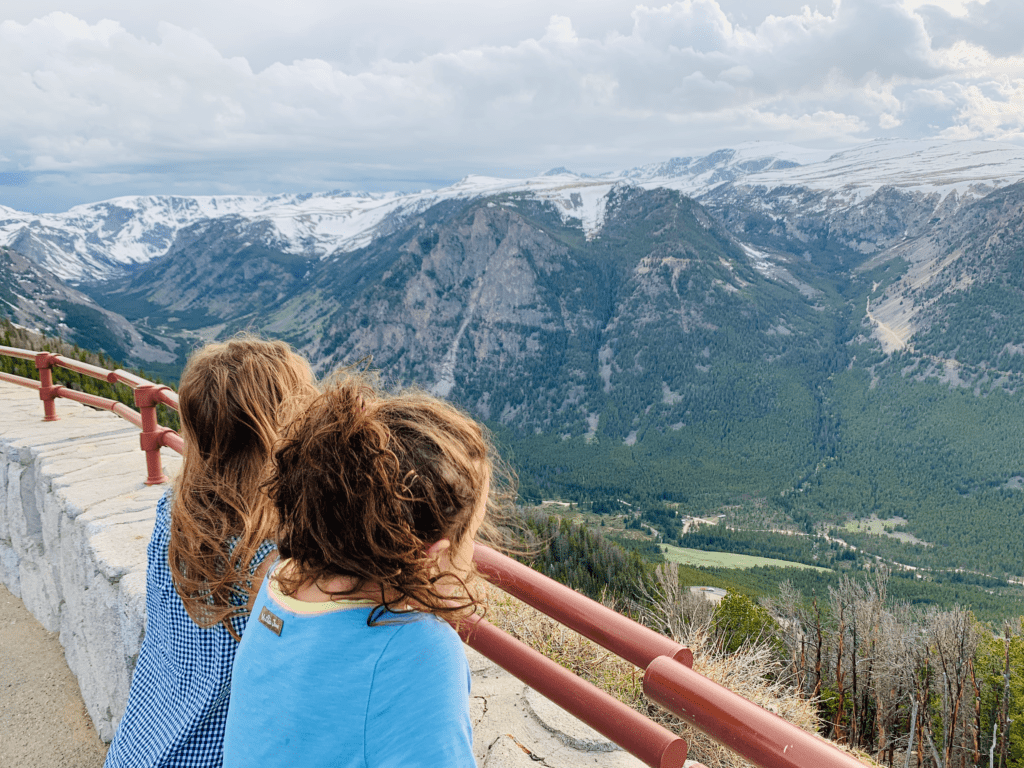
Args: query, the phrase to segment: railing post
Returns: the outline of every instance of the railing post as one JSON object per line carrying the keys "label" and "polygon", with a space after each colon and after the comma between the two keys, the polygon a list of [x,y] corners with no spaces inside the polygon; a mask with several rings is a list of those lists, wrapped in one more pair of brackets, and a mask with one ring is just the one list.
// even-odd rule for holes
{"label": "railing post", "polygon": [[165,483],[169,480],[162,472],[160,452],[162,432],[171,431],[157,424],[156,408],[157,402],[156,395],[160,390],[169,390],[169,386],[148,384],[139,387],[134,390],[134,396],[136,405],[139,409],[142,422],[142,431],[140,435],[140,443],[142,450],[146,453],[147,473],[146,485],[152,485]]}
{"label": "railing post", "polygon": [[42,352],[35,355],[35,364],[40,376],[40,384],[39,397],[43,401],[44,409],[43,421],[55,421],[59,418],[56,414],[54,390],[51,367],[56,357],[53,353]]}

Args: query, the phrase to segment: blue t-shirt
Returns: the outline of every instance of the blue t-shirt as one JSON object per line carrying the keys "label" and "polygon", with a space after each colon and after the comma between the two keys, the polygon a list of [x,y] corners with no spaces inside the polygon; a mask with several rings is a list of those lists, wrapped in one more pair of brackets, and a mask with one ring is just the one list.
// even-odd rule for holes
{"label": "blue t-shirt", "polygon": [[475,768],[469,707],[470,676],[467,660],[458,636],[448,624],[427,613],[383,614],[384,625],[367,626],[371,606],[357,602],[305,603],[282,595],[271,578],[265,580],[254,606],[251,623],[236,656],[224,746],[225,768],[317,767],[354,768]]}
{"label": "blue t-shirt", "polygon": [[[147,551],[146,608],[147,612],[144,638],[132,679],[127,706],[105,760],[104,768],[215,768],[221,766],[224,727],[228,705],[232,664],[238,644],[222,625],[202,629],[192,621],[174,587],[168,560],[170,526],[171,494],[167,490],[157,505],[155,526]],[[275,545],[268,540],[259,549],[249,568],[252,574]],[[237,617],[231,620],[235,631],[241,634],[246,626],[246,618]],[[235,542],[231,541],[226,544],[229,552]]]}

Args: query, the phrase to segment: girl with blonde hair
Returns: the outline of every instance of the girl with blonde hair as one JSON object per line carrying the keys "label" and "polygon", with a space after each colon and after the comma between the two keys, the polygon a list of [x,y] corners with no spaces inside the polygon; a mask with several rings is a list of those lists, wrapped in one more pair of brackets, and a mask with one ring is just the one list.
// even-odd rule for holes
{"label": "girl with blonde hair", "polygon": [[240,336],[223,343],[210,344],[194,352],[184,369],[179,390],[181,430],[184,443],[183,466],[173,487],[158,502],[154,532],[148,547],[145,636],[132,680],[127,707],[107,756],[105,768],[172,766],[211,768],[222,765],[224,728],[230,692],[230,676],[238,639],[242,636],[255,592],[270,562],[277,522],[276,510],[263,489],[280,429],[318,393],[308,363],[284,343]]}
{"label": "girl with blonde hair", "polygon": [[280,517],[278,543],[282,558],[263,585],[252,611],[257,621],[243,636],[235,666],[225,739],[226,768],[291,766],[475,768],[469,712],[469,667],[458,636],[449,624],[477,608],[478,598],[473,588],[473,544],[496,494],[491,490],[495,456],[483,427],[454,407],[423,392],[381,393],[365,379],[351,375],[327,389],[287,431],[268,490]]}

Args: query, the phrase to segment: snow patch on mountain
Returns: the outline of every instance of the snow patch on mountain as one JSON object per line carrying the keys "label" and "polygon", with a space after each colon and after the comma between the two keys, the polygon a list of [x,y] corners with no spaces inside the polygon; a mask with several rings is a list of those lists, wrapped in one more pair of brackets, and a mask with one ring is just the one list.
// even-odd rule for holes
{"label": "snow patch on mountain", "polygon": [[771,188],[796,186],[845,194],[851,203],[860,202],[883,186],[891,186],[904,191],[927,193],[937,192],[944,196],[955,190],[960,196],[979,197],[999,187],[1024,180],[1024,146],[977,140],[952,142],[935,139],[931,140],[877,140],[835,153],[816,162],[784,168],[769,168],[746,175],[740,183],[744,185]]}
{"label": "snow patch on mountain", "polygon": [[769,254],[744,243],[739,243],[754,269],[769,279],[789,284],[796,288],[799,292],[808,298],[813,299],[819,296],[821,292],[813,287],[796,278],[790,271],[773,260]]}
{"label": "snow patch on mountain", "polygon": [[772,279],[780,279],[782,270],[770,261],[765,253],[746,244],[741,244],[741,246],[749,258],[752,265],[756,270],[766,277]]}
{"label": "snow patch on mountain", "polygon": [[632,180],[645,185],[671,180],[673,188],[686,192],[702,192],[719,185],[768,170],[783,172],[794,167],[821,162],[832,156],[836,150],[819,150],[802,148],[778,142],[747,142],[730,149],[718,150],[706,156],[673,158],[669,161],[641,166],[626,171],[604,175],[605,177]]}

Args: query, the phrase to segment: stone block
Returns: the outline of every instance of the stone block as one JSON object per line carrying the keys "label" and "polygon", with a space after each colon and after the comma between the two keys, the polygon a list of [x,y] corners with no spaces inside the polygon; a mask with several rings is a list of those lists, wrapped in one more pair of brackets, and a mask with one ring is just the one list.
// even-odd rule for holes
{"label": "stone block", "polygon": [[19,557],[12,547],[0,540],[0,580],[15,597],[21,598],[19,561]]}
{"label": "stone block", "polygon": [[83,621],[73,629],[75,634],[67,639],[77,646],[76,665],[68,664],[78,678],[87,709],[101,738],[108,742],[112,737],[126,703],[130,681],[128,662],[121,639],[121,616],[120,591],[117,584],[112,584],[98,573],[83,594]]}
{"label": "stone block", "polygon": [[7,492],[5,496],[5,517],[7,521],[6,534],[14,549],[19,552],[24,548],[26,535],[29,524],[23,511],[22,502],[21,480],[26,468],[19,462],[11,463],[8,477]]}
{"label": "stone block", "polygon": [[56,632],[60,627],[59,613],[61,604],[61,590],[57,583],[56,576],[41,547],[38,546],[23,552],[18,563],[20,596],[27,609],[31,612],[47,631]]}
{"label": "stone block", "polygon": [[133,671],[144,636],[146,616],[146,572],[135,571],[124,576],[119,582],[121,613],[121,638],[125,655],[129,662],[129,675]]}
{"label": "stone block", "polygon": [[11,542],[10,526],[10,520],[16,513],[12,506],[12,499],[9,498],[12,467],[12,463],[8,459],[5,451],[0,457],[0,542]]}
{"label": "stone block", "polygon": [[146,564],[146,546],[153,528],[153,519],[136,520],[132,522],[112,522],[107,518],[86,525],[89,552],[99,573],[112,583],[116,583],[120,578],[133,571],[145,572]]}

